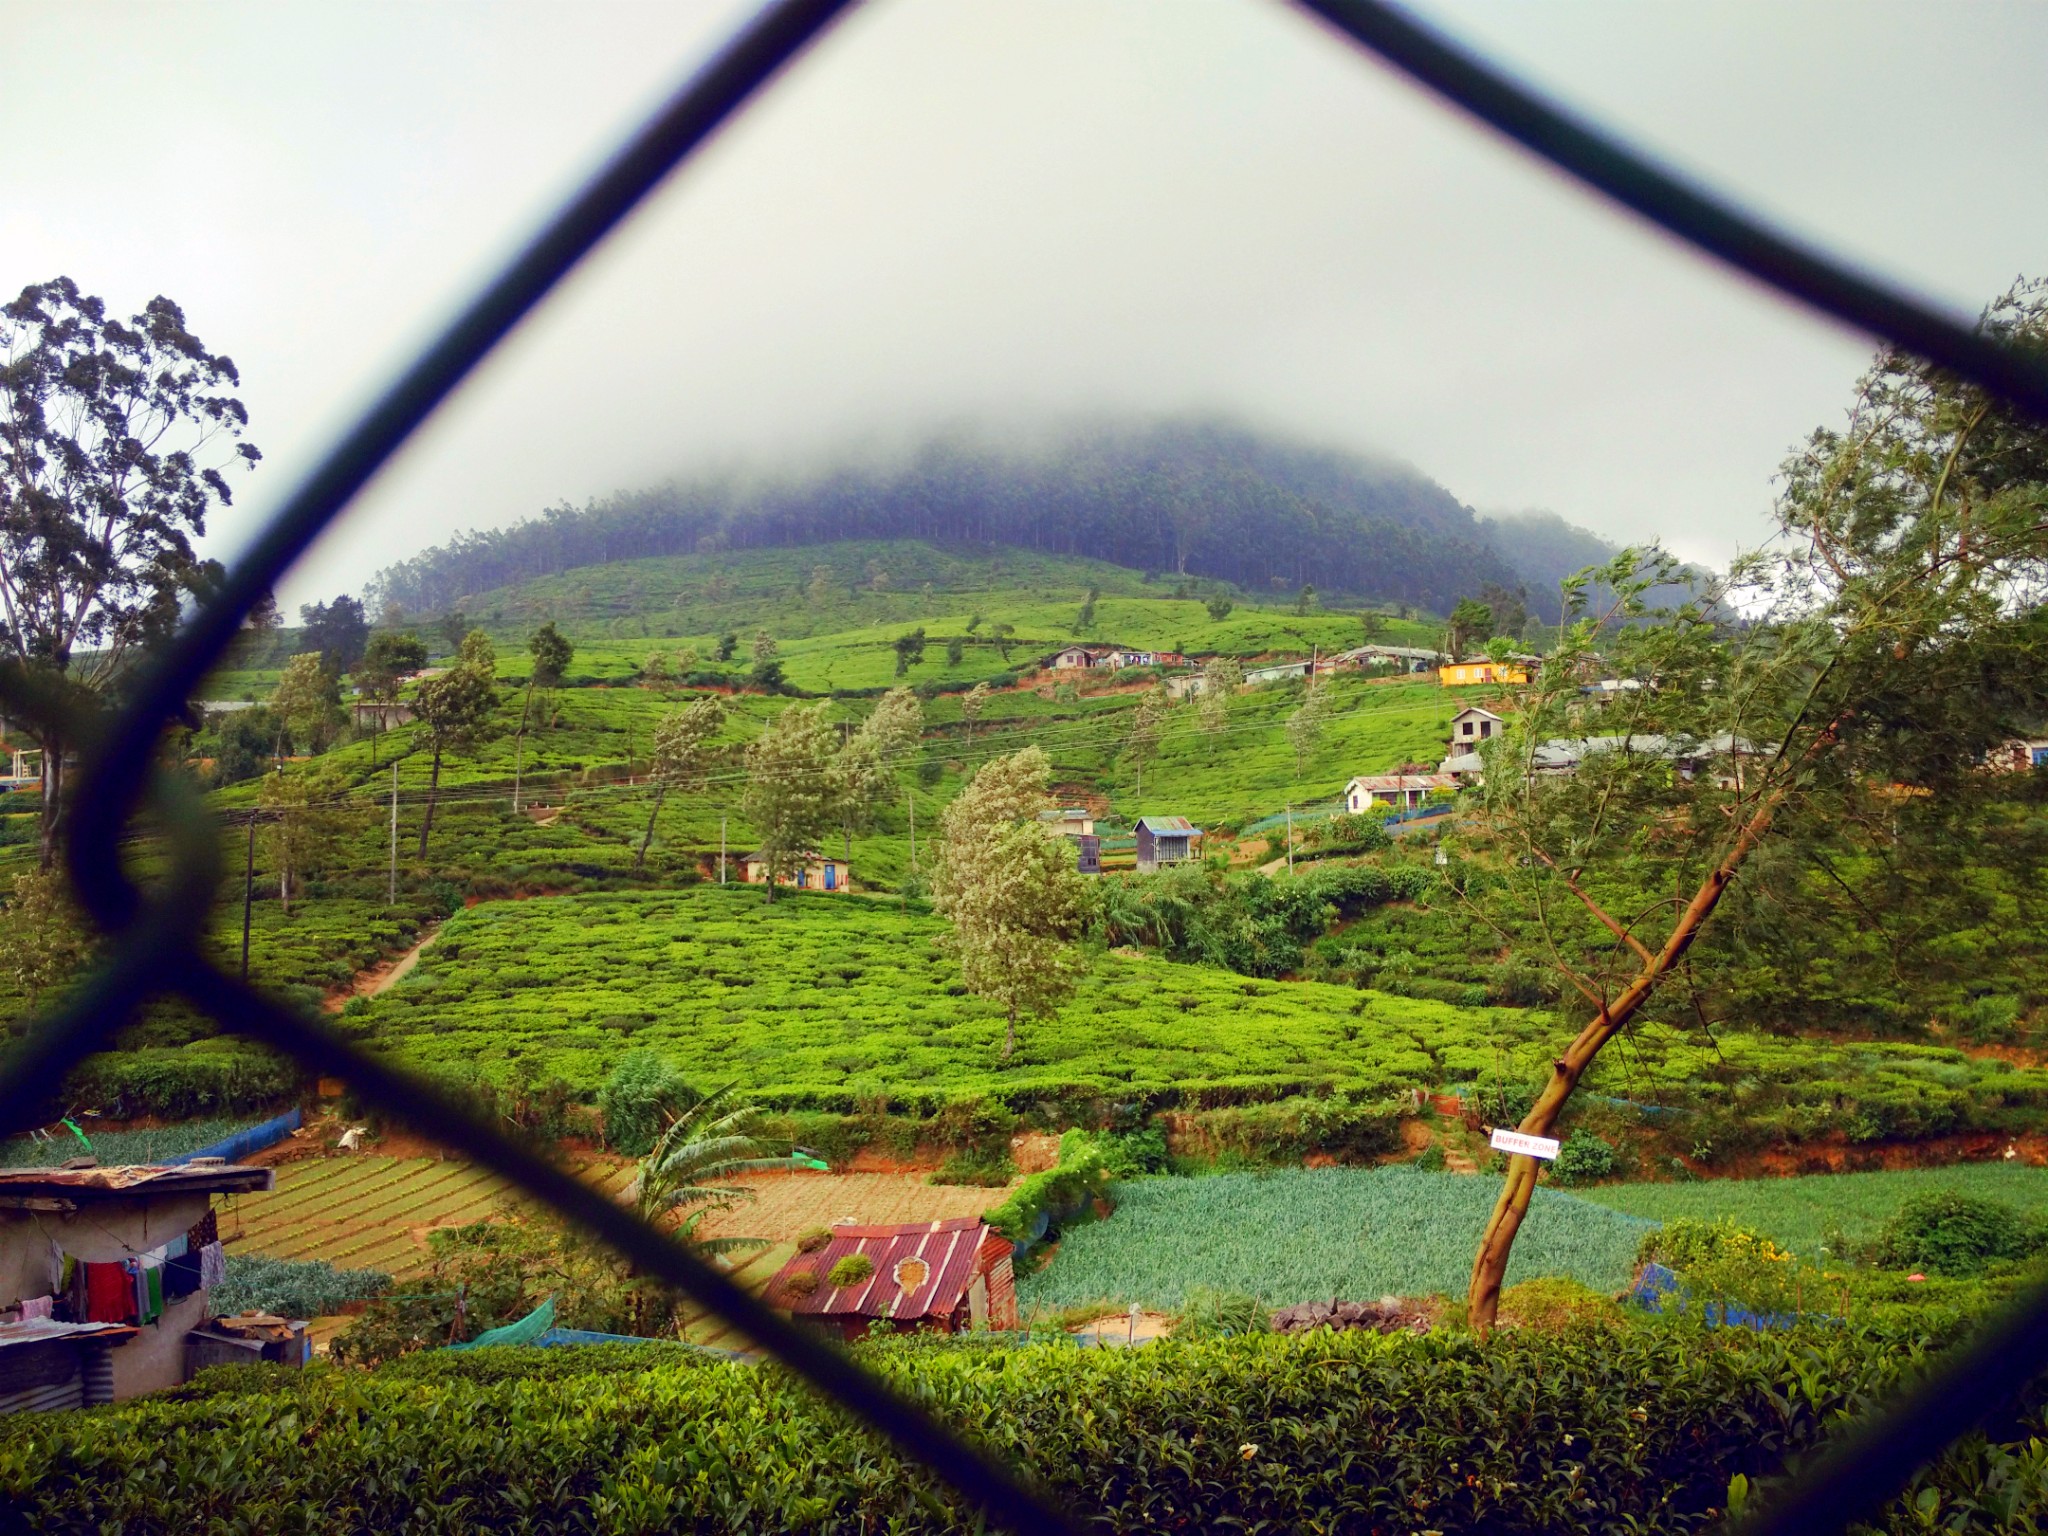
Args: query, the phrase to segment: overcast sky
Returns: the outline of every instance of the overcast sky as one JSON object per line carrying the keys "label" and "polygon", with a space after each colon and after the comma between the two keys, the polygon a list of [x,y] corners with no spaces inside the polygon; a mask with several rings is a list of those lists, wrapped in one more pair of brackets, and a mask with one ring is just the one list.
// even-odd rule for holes
{"label": "overcast sky", "polygon": [[[288,603],[333,594],[454,531],[698,469],[790,466],[954,422],[1035,424],[1083,412],[1225,411],[1304,438],[1406,459],[1481,511],[1546,508],[1616,540],[1660,536],[1687,557],[1718,563],[1765,533],[1776,464],[1812,426],[1838,420],[1869,344],[1745,287],[1543,171],[1271,0],[875,0],[832,33],[562,290],[425,431],[287,585]],[[45,4],[0,0],[0,289],[66,273],[125,313],[167,293],[209,344],[236,357],[264,463],[209,541],[226,556],[408,349],[749,7],[735,4]],[[2048,273],[2048,5],[1668,4],[1439,0],[1422,13],[1701,176],[1968,316],[2021,272]]]}

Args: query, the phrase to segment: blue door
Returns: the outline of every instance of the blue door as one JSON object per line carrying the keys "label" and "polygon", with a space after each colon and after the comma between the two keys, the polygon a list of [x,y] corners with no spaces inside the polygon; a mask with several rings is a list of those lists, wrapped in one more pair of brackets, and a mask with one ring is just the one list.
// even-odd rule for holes
{"label": "blue door", "polygon": [[828,861],[824,866],[823,873],[823,888],[827,891],[832,891],[836,889],[836,865]]}

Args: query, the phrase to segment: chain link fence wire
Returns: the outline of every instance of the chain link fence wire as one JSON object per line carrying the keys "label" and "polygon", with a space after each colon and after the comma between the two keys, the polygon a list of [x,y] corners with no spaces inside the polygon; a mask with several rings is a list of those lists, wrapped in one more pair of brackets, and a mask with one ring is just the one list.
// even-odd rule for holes
{"label": "chain link fence wire", "polygon": [[[30,721],[61,726],[85,745],[66,858],[78,898],[105,933],[102,953],[59,1010],[33,1020],[0,1072],[0,1131],[25,1127],[83,1057],[106,1046],[151,997],[181,995],[226,1028],[290,1054],[309,1071],[346,1080],[365,1100],[493,1170],[642,1269],[682,1291],[928,1467],[990,1525],[1024,1533],[1077,1529],[1029,1476],[994,1459],[675,1241],[433,1088],[354,1046],[317,1015],[291,1010],[217,968],[201,951],[202,932],[222,871],[217,825],[193,785],[156,769],[159,738],[256,603],[476,365],[671,172],[849,8],[850,0],[773,0],[719,50],[448,326],[314,469],[172,646],[144,675],[130,705],[107,725],[83,715],[68,694],[13,669],[0,674],[0,700]],[[1292,0],[1347,39],[1538,157],[1706,254],[1829,317],[1926,358],[2048,422],[2048,367],[1777,231],[1580,120],[1380,0]],[[1898,1400],[1827,1450],[1753,1522],[1758,1533],[1831,1532],[1876,1512],[1925,1463],[2048,1369],[2048,1285],[2019,1298]],[[164,873],[144,890],[125,867],[123,844],[137,822],[165,849]]]}

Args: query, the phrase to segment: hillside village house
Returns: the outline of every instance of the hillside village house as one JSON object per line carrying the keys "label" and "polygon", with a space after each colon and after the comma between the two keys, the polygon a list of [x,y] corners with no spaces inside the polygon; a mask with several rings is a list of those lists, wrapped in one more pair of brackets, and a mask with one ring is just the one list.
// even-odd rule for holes
{"label": "hillside village house", "polygon": [[1345,786],[1345,805],[1349,814],[1360,814],[1377,804],[1405,809],[1420,806],[1431,792],[1455,790],[1458,781],[1448,774],[1440,772],[1433,774],[1401,774],[1354,777]]}
{"label": "hillside village house", "polygon": [[2009,772],[2026,772],[2048,767],[2048,738],[2034,739],[2015,739],[2002,743],[1988,755],[1986,764],[1996,771]]}
{"label": "hillside village house", "polygon": [[1066,647],[1053,655],[1047,664],[1052,669],[1086,669],[1096,667],[1098,653],[1089,647],[1077,645]]}
{"label": "hillside village house", "polygon": [[1261,686],[1309,676],[1313,667],[1312,659],[1305,659],[1273,664],[1246,670],[1245,681],[1248,686]]}
{"label": "hillside village house", "polygon": [[1519,685],[1528,683],[1528,667],[1525,659],[1517,658],[1507,662],[1497,663],[1490,660],[1480,660],[1446,663],[1440,670],[1440,681],[1446,688],[1484,684]]}
{"label": "hillside village house", "polygon": [[224,1265],[211,1196],[273,1188],[272,1169],[197,1162],[181,1166],[0,1169],[0,1412],[75,1407],[115,1401],[179,1384],[188,1378],[188,1337],[211,1316],[209,1293],[221,1278]]}
{"label": "hillside village house", "polygon": [[[848,890],[851,883],[850,862],[818,853],[804,854],[793,872],[785,872],[777,883],[789,888],[835,892]],[[769,862],[758,851],[741,855],[738,861],[744,882],[752,884],[767,883]]]}
{"label": "hillside village house", "polygon": [[1186,818],[1175,816],[1140,817],[1135,826],[1136,850],[1136,867],[1140,873],[1151,872],[1162,866],[1199,860],[1203,833]]}
{"label": "hillside village house", "polygon": [[1470,704],[1452,716],[1450,738],[1453,751],[1469,750],[1478,743],[1491,739],[1505,727],[1504,717],[1478,706]]}
{"label": "hillside village house", "polygon": [[1040,813],[1039,820],[1051,830],[1064,836],[1075,837],[1093,834],[1095,829],[1094,817],[1086,807],[1063,807]]}
{"label": "hillside village house", "polygon": [[[977,1216],[898,1225],[836,1225],[821,1248],[794,1256],[771,1280],[765,1298],[797,1319],[854,1340],[873,1330],[958,1332],[1017,1329],[1018,1315],[1010,1243]],[[855,1283],[834,1287],[828,1277],[839,1262],[857,1255],[868,1260],[869,1275]]]}

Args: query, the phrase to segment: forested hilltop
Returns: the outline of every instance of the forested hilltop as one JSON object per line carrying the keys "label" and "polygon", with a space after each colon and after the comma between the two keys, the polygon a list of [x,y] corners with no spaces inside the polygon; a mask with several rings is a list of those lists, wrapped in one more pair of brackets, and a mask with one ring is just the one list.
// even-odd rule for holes
{"label": "forested hilltop", "polygon": [[1020,450],[969,437],[935,437],[904,458],[763,481],[699,480],[616,494],[578,510],[563,503],[510,528],[467,532],[378,574],[372,596],[415,613],[443,612],[465,597],[576,568],[653,556],[817,544],[842,539],[910,539],[1009,545],[1233,584],[1250,592],[1294,591],[1309,583],[1323,593],[1405,603],[1441,613],[1486,584],[1530,587],[1532,612],[1555,618],[1555,575],[1548,566],[1525,570],[1501,551],[1522,546],[1417,470],[1273,438],[1217,421],[1179,421],[1071,432],[1041,447]]}

